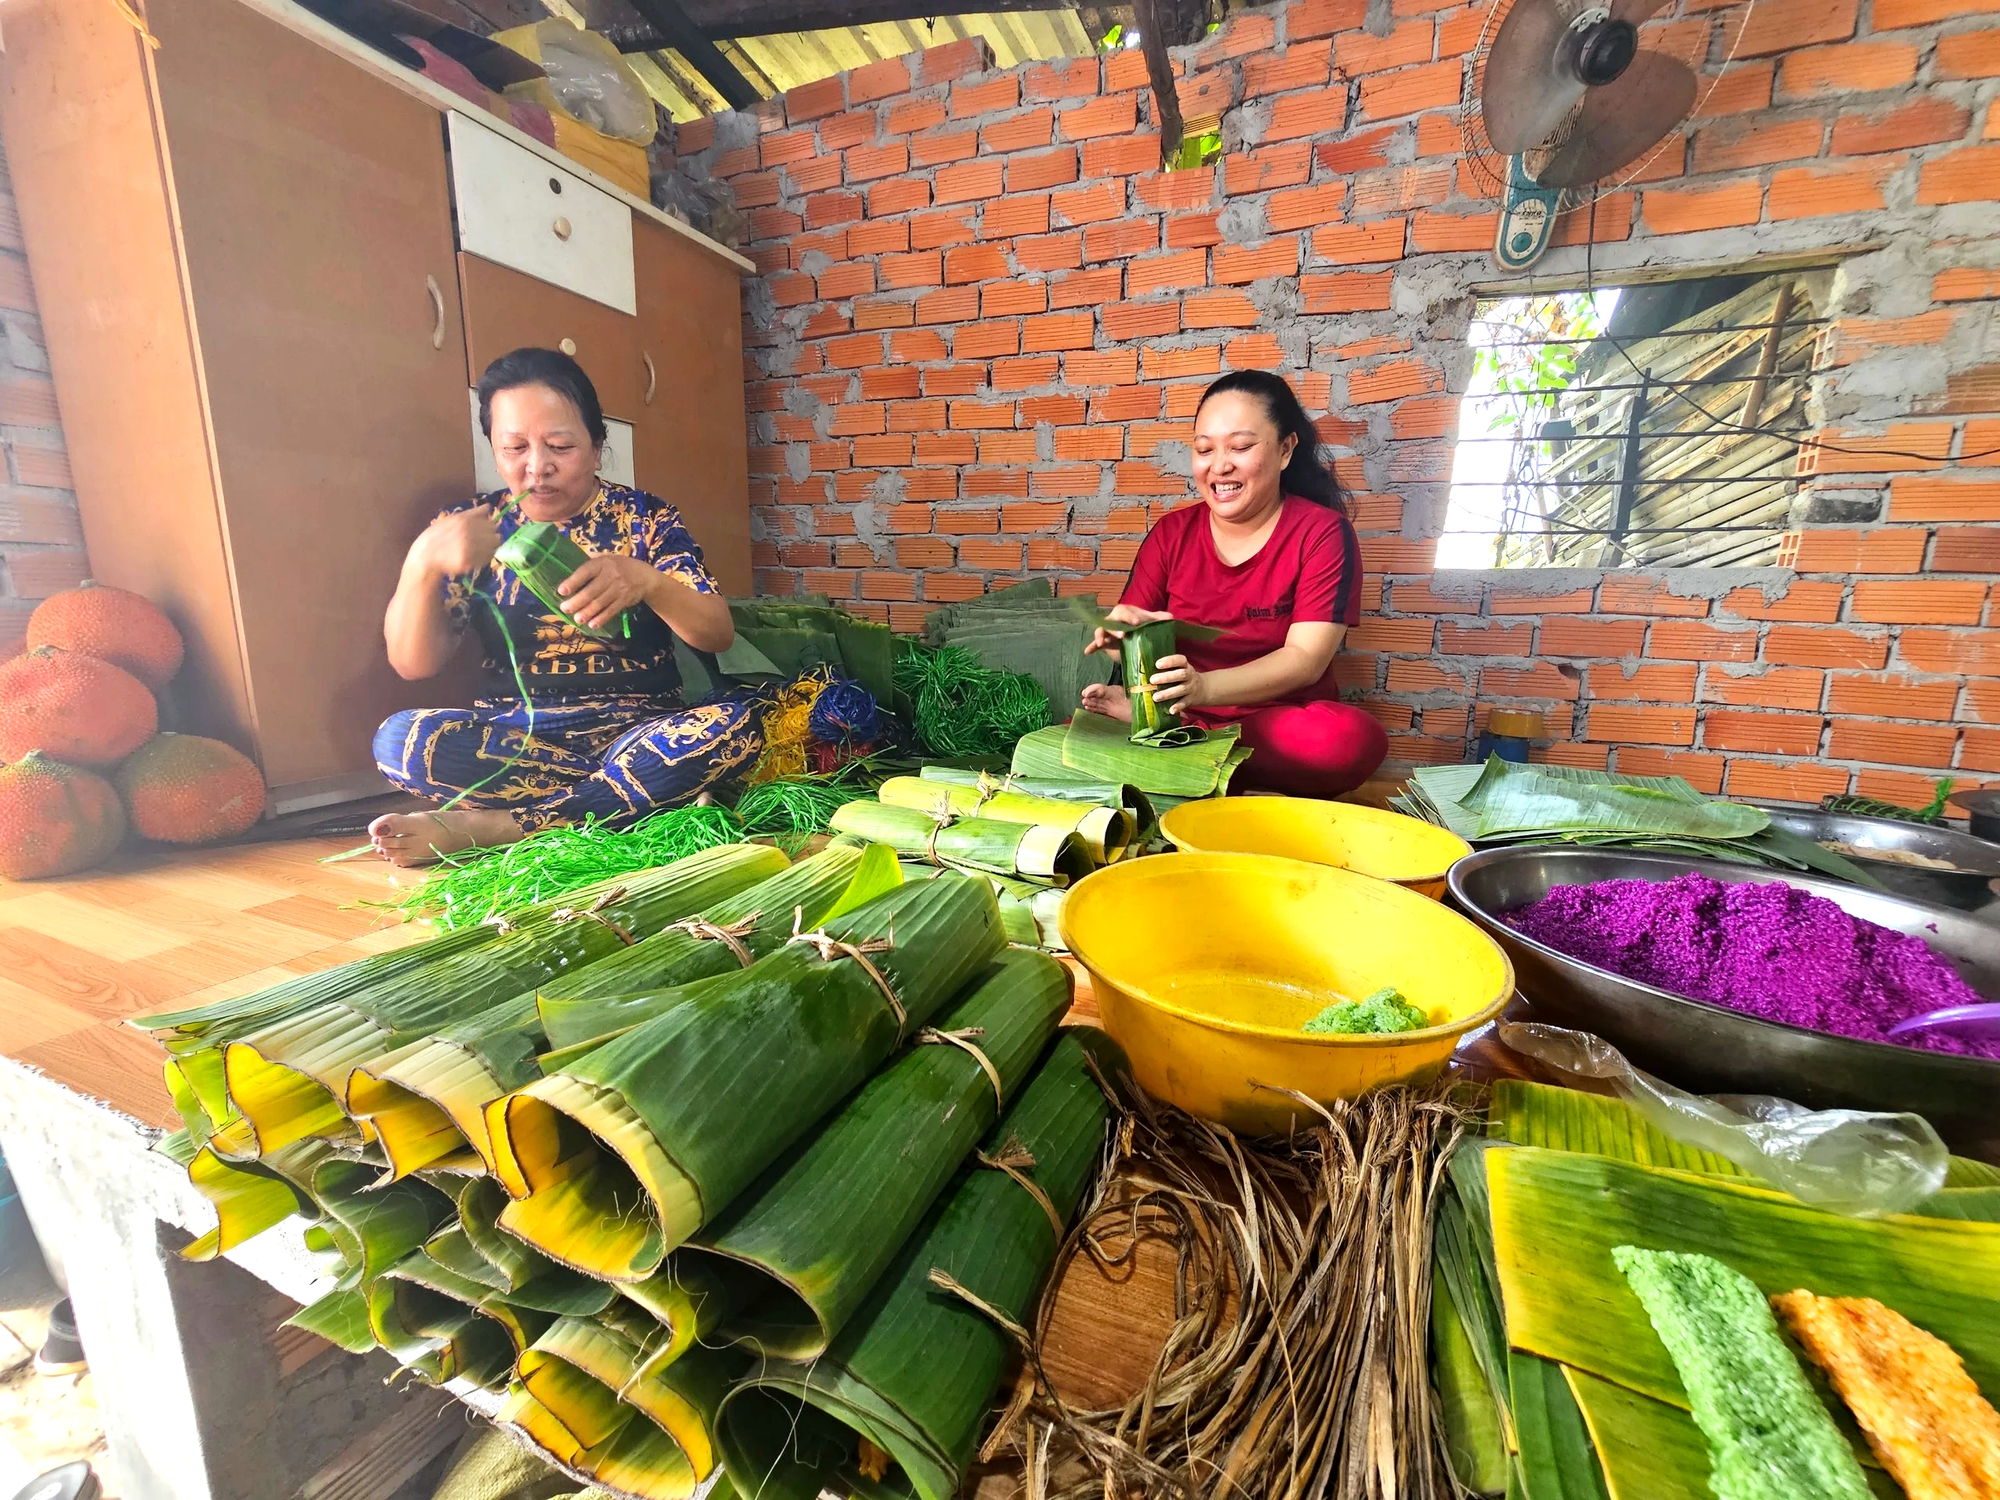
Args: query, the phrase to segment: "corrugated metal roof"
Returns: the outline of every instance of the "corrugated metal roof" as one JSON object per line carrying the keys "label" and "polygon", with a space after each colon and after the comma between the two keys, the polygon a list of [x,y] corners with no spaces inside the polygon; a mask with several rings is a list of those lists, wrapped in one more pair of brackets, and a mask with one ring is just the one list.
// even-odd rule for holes
{"label": "corrugated metal roof", "polygon": [[[935,20],[883,23],[808,32],[785,33],[723,40],[716,44],[753,85],[770,96],[874,61],[977,35],[986,38],[1001,69],[1036,60],[1089,55],[1096,49],[1080,18],[1073,10],[938,16]],[[664,51],[653,55],[637,54],[627,57],[658,100],[679,120],[690,120],[727,106],[678,52]]]}

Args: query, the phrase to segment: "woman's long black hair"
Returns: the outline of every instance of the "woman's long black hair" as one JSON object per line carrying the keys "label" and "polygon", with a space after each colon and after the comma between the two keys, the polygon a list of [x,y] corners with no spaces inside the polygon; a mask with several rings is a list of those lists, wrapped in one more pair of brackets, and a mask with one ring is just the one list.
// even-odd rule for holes
{"label": "woman's long black hair", "polygon": [[1280,493],[1293,494],[1346,515],[1346,493],[1332,471],[1320,455],[1320,436],[1291,385],[1280,376],[1266,371],[1248,370],[1228,373],[1207,386],[1197,410],[1214,396],[1234,392],[1256,397],[1282,437],[1289,435],[1297,439],[1292,453],[1281,474]]}
{"label": "woman's long black hair", "polygon": [[477,385],[478,413],[482,432],[491,439],[491,399],[501,391],[536,385],[547,387],[570,401],[577,409],[592,443],[601,449],[607,439],[607,429],[599,397],[591,380],[577,361],[558,350],[538,347],[522,347],[493,360],[482,374]]}

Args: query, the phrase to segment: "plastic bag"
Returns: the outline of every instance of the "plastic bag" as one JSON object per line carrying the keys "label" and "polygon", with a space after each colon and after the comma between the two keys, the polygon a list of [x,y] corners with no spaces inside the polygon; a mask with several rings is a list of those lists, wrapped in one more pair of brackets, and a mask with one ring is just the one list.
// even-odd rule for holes
{"label": "plastic bag", "polygon": [[1539,1023],[1501,1022],[1497,1034],[1508,1048],[1568,1074],[1603,1080],[1657,1128],[1680,1142],[1716,1154],[1806,1203],[1854,1218],[1907,1212],[1942,1188],[1948,1167],[1949,1151],[1930,1124],[1918,1115],[1835,1110],[1812,1111],[1785,1100],[1766,1096],[1704,1098],[1678,1089],[1633,1067],[1615,1047],[1594,1035]]}
{"label": "plastic bag", "polygon": [[[605,135],[643,145],[651,141],[658,128],[653,101],[638,76],[608,39],[596,33],[582,30],[556,17],[499,34],[494,38],[539,62],[547,74],[546,87],[567,114]],[[533,47],[523,45],[522,32],[532,32]]]}

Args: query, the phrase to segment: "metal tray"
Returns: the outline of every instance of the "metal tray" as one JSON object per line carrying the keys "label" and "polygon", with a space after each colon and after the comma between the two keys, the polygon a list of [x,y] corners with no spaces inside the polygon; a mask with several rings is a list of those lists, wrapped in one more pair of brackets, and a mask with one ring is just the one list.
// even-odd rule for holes
{"label": "metal tray", "polygon": [[1934,869],[1853,855],[1848,856],[1894,892],[1923,901],[1974,911],[1996,901],[1989,882],[2000,877],[2000,845],[1950,828],[1915,824],[1899,820],[1763,805],[1775,825],[1814,840],[1836,840],[1856,847],[1907,851],[1950,862],[1952,870]]}
{"label": "metal tray", "polygon": [[1447,876],[1450,899],[1499,942],[1515,965],[1519,991],[1534,1018],[1600,1034],[1639,1067],[1695,1093],[1771,1093],[1809,1107],[1913,1111],[1926,1116],[1956,1151],[2000,1162],[2000,1062],[1838,1037],[1761,1019],[1676,995],[1578,961],[1519,933],[1498,915],[1537,900],[1553,886],[1616,879],[1664,880],[1692,871],[1726,883],[1781,882],[1833,901],[1855,917],[1923,938],[1985,996],[2000,999],[2000,927],[1957,910],[1847,884],[1753,867],[1660,855],[1539,847],[1486,850],[1458,861]]}

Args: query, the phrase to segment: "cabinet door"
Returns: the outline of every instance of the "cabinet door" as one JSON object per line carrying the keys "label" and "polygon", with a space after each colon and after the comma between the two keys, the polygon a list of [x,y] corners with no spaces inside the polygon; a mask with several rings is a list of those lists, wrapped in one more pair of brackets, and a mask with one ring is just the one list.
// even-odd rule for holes
{"label": "cabinet door", "polygon": [[464,310],[469,383],[475,385],[489,362],[523,345],[558,348],[576,358],[590,377],[605,412],[629,421],[640,405],[645,383],[637,318],[585,297],[472,254],[461,253],[458,258]]}
{"label": "cabinet door", "polygon": [[408,544],[440,506],[472,494],[472,463],[465,437],[465,361],[441,114],[235,0],[150,0],[146,11],[161,44],[154,58],[212,428],[222,512],[263,768],[281,806],[380,788],[372,770],[371,733],[393,709],[464,692],[462,683],[404,684],[387,666],[381,619]]}
{"label": "cabinet door", "polygon": [[747,440],[742,348],[740,275],[735,268],[685,235],[634,215],[641,359],[647,376],[634,426],[636,469],[639,486],[677,504],[706,556],[710,569],[731,595],[748,595],[751,584]]}

